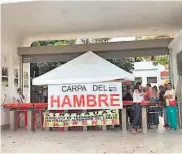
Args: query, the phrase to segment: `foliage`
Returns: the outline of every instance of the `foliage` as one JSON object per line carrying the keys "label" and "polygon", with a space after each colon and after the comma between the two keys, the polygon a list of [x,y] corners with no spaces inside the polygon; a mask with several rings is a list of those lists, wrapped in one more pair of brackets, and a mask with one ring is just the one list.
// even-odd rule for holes
{"label": "foliage", "polygon": [[164,66],[169,64],[169,62],[168,55],[162,55],[160,56],[156,56],[148,57],[150,56],[144,57],[135,57],[135,62],[140,62],[148,59],[149,58],[150,58],[153,64],[154,66],[155,64],[155,66],[159,64],[164,65]]}
{"label": "foliage", "polygon": [[33,47],[44,46],[55,46],[70,45],[74,45],[76,41],[77,40],[55,40],[53,41],[41,41],[33,42],[31,46]]}
{"label": "foliage", "polygon": [[[62,64],[64,63],[61,62],[48,62],[44,63],[31,63],[30,70],[30,76],[33,78],[41,75],[61,65]],[[53,41],[41,41],[33,42],[31,46],[32,47],[47,46],[58,46],[67,45],[71,45],[75,44],[76,40],[69,40],[71,41],[65,40],[57,40]]]}
{"label": "foliage", "polygon": [[117,58],[112,58],[114,59],[107,59],[108,61],[119,67],[128,72],[132,73],[132,71],[134,68],[134,62],[132,60],[128,59],[120,58],[121,59]]}
{"label": "foliage", "polygon": [[146,36],[136,37],[136,40],[146,40],[159,39],[166,39],[172,37],[168,35],[158,35],[156,36]]}
{"label": "foliage", "polygon": [[153,61],[152,61],[154,65],[158,65],[159,64],[164,65],[168,65],[169,63],[169,59],[168,55],[164,55],[160,56],[156,56]]}
{"label": "foliage", "polygon": [[80,39],[81,43],[84,44],[89,44],[100,43],[104,43],[109,42],[110,38],[99,38],[97,39]]}

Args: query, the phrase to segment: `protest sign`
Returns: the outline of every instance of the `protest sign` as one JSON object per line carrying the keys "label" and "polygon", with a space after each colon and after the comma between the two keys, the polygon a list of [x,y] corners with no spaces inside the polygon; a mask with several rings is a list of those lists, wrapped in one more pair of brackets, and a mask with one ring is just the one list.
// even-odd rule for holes
{"label": "protest sign", "polygon": [[64,127],[83,126],[87,126],[106,125],[119,125],[119,111],[117,110],[100,110],[102,111],[97,111],[82,113],[44,113],[44,121],[43,126],[46,127]]}
{"label": "protest sign", "polygon": [[122,89],[121,82],[104,82],[106,83],[101,83],[83,84],[79,84],[59,85],[49,85],[48,88],[48,109],[51,110],[75,110],[100,109],[121,109],[122,107]]}

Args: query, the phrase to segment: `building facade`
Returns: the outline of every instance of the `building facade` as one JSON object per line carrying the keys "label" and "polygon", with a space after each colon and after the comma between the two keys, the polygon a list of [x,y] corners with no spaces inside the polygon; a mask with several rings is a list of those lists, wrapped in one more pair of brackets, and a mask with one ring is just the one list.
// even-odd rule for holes
{"label": "building facade", "polygon": [[[11,103],[18,87],[22,88],[26,97],[26,102],[30,102],[30,63],[23,63],[22,56],[18,54],[19,47],[27,47],[26,50],[30,55],[28,47],[35,41],[40,40],[67,40],[89,38],[104,38],[132,36],[156,35],[174,33],[179,33],[182,23],[180,19],[182,12],[182,3],[178,2],[170,2],[170,6],[168,2],[160,2],[156,5],[157,2],[142,2],[142,6],[140,2],[115,2],[111,1],[107,2],[74,2],[52,1],[32,1],[34,2],[7,4],[1,4],[0,8],[1,28],[1,76],[0,80],[1,84],[1,104],[6,103]],[[170,66],[171,71],[170,75],[174,84],[175,88],[179,85],[182,85],[179,80],[181,77],[177,70],[177,55],[182,49],[182,31],[172,42],[169,46],[170,58],[171,65]],[[8,119],[8,110],[1,108],[2,125],[9,123]],[[126,54],[134,51],[128,50]]]}
{"label": "building facade", "polygon": [[134,72],[133,72],[135,76],[135,82],[141,82],[143,86],[147,86],[145,85],[148,84],[148,83],[152,85],[153,87],[154,85],[158,87],[159,85],[163,85],[165,82],[166,81],[163,81],[169,79],[169,75],[168,77],[166,73],[165,76],[166,78],[164,79],[164,77],[163,73],[164,71],[168,72],[165,67],[166,66],[160,65],[154,66],[152,62],[153,61],[144,61],[142,62],[135,62],[134,65]]}

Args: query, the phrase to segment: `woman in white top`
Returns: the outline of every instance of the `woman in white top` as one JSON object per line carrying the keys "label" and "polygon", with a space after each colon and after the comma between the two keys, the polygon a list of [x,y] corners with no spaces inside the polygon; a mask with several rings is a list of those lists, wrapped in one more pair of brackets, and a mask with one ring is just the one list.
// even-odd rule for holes
{"label": "woman in white top", "polygon": [[132,133],[135,134],[137,133],[137,127],[139,127],[139,130],[140,132],[142,127],[141,122],[142,122],[141,119],[142,118],[141,115],[141,106],[140,104],[143,100],[144,99],[142,89],[141,83],[138,82],[136,85],[133,95],[133,102],[134,116],[134,120],[132,124]]}
{"label": "woman in white top", "polygon": [[[166,98],[167,114],[167,118],[170,128],[176,130],[177,128],[177,103],[175,99],[175,91],[172,87],[172,84],[170,83],[169,82],[167,86],[168,90],[165,92],[164,97]],[[169,103],[171,102],[175,103],[173,104]]]}

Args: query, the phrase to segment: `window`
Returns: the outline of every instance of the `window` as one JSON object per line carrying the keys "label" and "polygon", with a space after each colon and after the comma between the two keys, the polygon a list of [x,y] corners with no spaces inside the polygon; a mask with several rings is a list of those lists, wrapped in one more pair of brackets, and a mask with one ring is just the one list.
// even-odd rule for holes
{"label": "window", "polygon": [[157,83],[157,77],[147,77],[147,82],[148,84],[153,83]]}
{"label": "window", "polygon": [[135,83],[139,82],[142,83],[142,77],[135,77]]}

